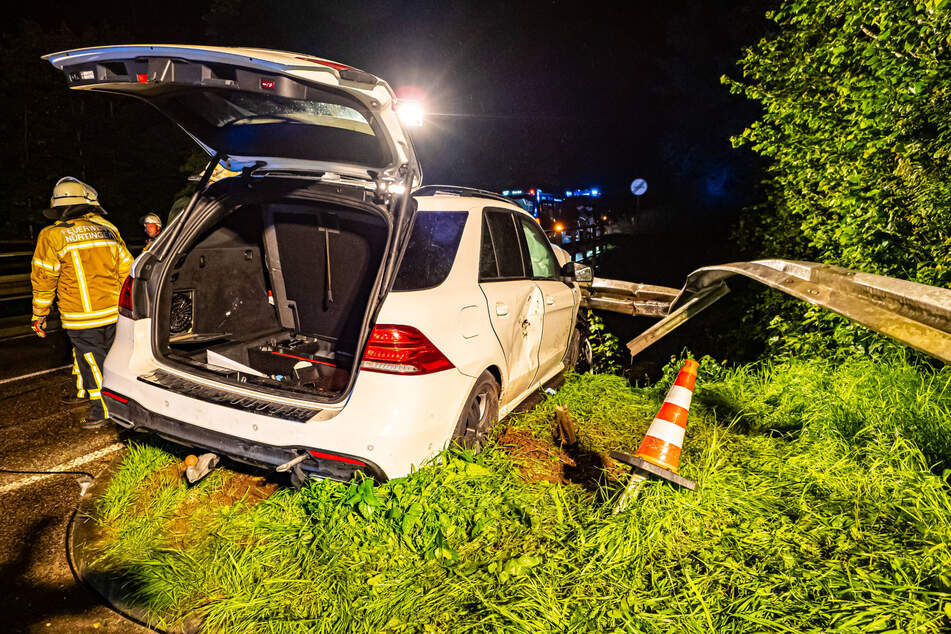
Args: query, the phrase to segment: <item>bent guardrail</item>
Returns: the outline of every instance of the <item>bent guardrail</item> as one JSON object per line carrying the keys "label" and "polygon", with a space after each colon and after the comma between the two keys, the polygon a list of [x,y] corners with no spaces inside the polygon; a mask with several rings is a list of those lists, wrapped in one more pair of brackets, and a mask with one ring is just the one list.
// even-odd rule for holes
{"label": "bent guardrail", "polygon": [[[739,262],[700,268],[689,275],[683,288],[669,303],[662,319],[627,344],[632,355],[638,353],[710,305],[728,292],[725,280],[735,275],[741,275],[767,285],[802,300],[842,315],[862,325],[951,364],[951,290],[825,264],[777,259],[750,262]],[[607,280],[595,280],[588,303],[593,308],[615,310],[601,300],[602,293],[616,295],[622,286],[617,283],[610,285]],[[633,286],[629,299],[636,302],[638,285]],[[619,312],[629,312],[626,304]]]}

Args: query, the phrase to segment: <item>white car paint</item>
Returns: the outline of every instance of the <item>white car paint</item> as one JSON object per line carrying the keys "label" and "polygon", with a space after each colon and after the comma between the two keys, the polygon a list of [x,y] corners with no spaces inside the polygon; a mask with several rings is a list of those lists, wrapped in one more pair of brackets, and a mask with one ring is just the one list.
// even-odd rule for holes
{"label": "white car paint", "polygon": [[[299,396],[266,394],[251,387],[218,382],[213,375],[200,375],[159,360],[153,352],[152,319],[120,316],[115,343],[104,364],[104,388],[144,409],[148,422],[165,417],[166,431],[184,423],[194,430],[230,437],[235,444],[254,443],[268,448],[315,449],[372,461],[389,478],[403,476],[436,455],[451,439],[462,410],[479,377],[488,370],[498,377],[501,390],[498,415],[503,416],[561,370],[581,297],[577,287],[557,280],[513,279],[479,282],[483,212],[487,207],[515,214],[535,230],[534,220],[515,204],[496,197],[455,194],[417,196],[419,212],[466,211],[469,215],[448,277],[433,289],[389,293],[379,308],[376,323],[417,327],[455,367],[424,375],[404,376],[356,369],[352,390],[341,402],[318,405]],[[279,143],[265,150],[273,155],[239,156],[228,150],[220,166],[231,171],[258,164],[287,172],[321,173],[321,180],[397,195],[420,182],[422,173],[408,137],[397,116],[395,94],[384,81],[345,65],[312,56],[259,49],[177,45],[130,45],[87,48],[46,55],[45,59],[64,73],[71,89],[127,94],[149,100],[161,109],[162,97],[185,87],[188,91],[236,90],[251,95],[296,99],[296,89],[323,90],[368,113],[367,122],[378,121],[374,137],[388,163],[382,167],[369,158],[350,163],[333,162],[333,147],[316,143],[307,146],[306,161]],[[291,406],[317,412],[305,421],[284,419],[232,404],[228,406],[190,396],[141,380],[157,371],[238,399],[245,396],[256,404]],[[167,113],[210,153],[227,150],[227,139],[203,123],[203,101],[189,106],[197,116],[175,118],[176,107]],[[160,260],[178,239],[178,229],[191,219],[184,215],[155,242],[149,255]],[[393,206],[393,221],[406,230],[412,215]],[[230,77],[211,72],[211,66],[226,66],[236,72]],[[569,260],[566,253],[556,248],[559,265]],[[141,273],[142,257],[133,268],[139,281]],[[268,460],[287,453],[279,451],[268,454]]]}
{"label": "white car paint", "polygon": [[[328,405],[306,423],[285,420],[200,400],[137,380],[157,369],[223,390],[241,393],[241,389],[207,380],[161,363],[152,353],[150,338],[151,320],[120,317],[115,342],[104,364],[104,387],[133,400],[151,412],[212,431],[278,447],[303,446],[362,457],[377,464],[389,478],[404,476],[436,455],[450,442],[461,411],[478,377],[488,368],[496,369],[501,378],[500,417],[508,413],[536,389],[564,369],[562,361],[572,329],[565,331],[563,321],[566,313],[574,324],[580,293],[576,285],[553,280],[550,284],[564,288],[572,304],[558,317],[557,336],[544,337],[550,326],[544,319],[546,293],[534,279],[478,283],[483,208],[505,209],[529,218],[517,205],[468,196],[436,195],[417,198],[419,212],[468,211],[468,216],[451,271],[443,283],[431,289],[388,293],[376,322],[410,325],[420,330],[456,367],[422,376],[401,376],[361,370],[349,398],[337,405]],[[510,304],[508,315],[498,315],[497,304],[507,297]],[[557,358],[557,362],[539,369],[539,358]],[[281,403],[300,404],[297,399],[268,397]],[[568,260],[565,253],[555,253],[560,265]],[[523,336],[522,321],[531,322]],[[250,389],[244,394],[261,397]],[[492,286],[506,290],[496,293]]]}

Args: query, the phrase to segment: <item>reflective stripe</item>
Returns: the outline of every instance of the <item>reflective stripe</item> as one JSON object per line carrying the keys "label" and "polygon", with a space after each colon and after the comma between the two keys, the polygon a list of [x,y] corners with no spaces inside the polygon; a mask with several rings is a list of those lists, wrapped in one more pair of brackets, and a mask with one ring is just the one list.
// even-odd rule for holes
{"label": "reflective stripe", "polygon": [[84,329],[113,324],[118,322],[118,315],[113,316],[105,319],[94,321],[77,321],[61,320],[61,324],[64,328],[71,329]]}
{"label": "reflective stripe", "polygon": [[41,267],[54,272],[58,271],[60,269],[60,265],[58,263],[54,265],[48,263],[36,258],[31,261],[35,264]]}
{"label": "reflective stripe", "polygon": [[671,388],[664,402],[672,403],[685,409],[689,409],[693,392],[682,386],[674,385]]}
{"label": "reflective stripe", "polygon": [[57,254],[60,258],[68,252],[74,252],[78,250],[99,247],[117,246],[117,242],[113,240],[96,240],[98,241],[83,242],[67,246]]}
{"label": "reflective stripe", "polygon": [[33,301],[34,305],[45,306],[52,304],[53,300],[52,298],[48,299],[42,299],[34,298]]}
{"label": "reflective stripe", "polygon": [[114,314],[118,314],[118,307],[116,307],[98,311],[82,313],[72,313],[60,312],[61,316],[67,319],[78,320],[95,318],[108,316]]}
{"label": "reflective stripe", "polygon": [[88,352],[83,355],[92,371],[96,382],[96,387],[99,388],[95,391],[89,390],[90,398],[97,398],[100,402],[102,406],[104,414],[104,418],[108,418],[108,411],[104,400],[101,395],[102,383],[102,376],[94,357],[91,352]]}
{"label": "reflective stripe", "polygon": [[673,423],[660,419],[655,418],[647,432],[647,436],[652,436],[659,439],[677,446],[681,448],[685,432],[685,428]]}
{"label": "reflective stripe", "polygon": [[101,389],[102,385],[102,376],[99,370],[98,366],[92,353],[88,352],[84,354],[84,357],[88,363],[93,372],[93,374],[97,384],[97,387]]}
{"label": "reflective stripe", "polygon": [[89,296],[84,272],[79,254],[73,250],[72,255],[73,262],[76,270],[76,274],[84,310],[86,312],[91,312],[91,302]]}
{"label": "reflective stripe", "polygon": [[77,398],[85,398],[86,394],[83,385],[82,375],[76,358],[75,349],[74,347],[72,351],[73,361],[73,365],[72,372],[76,377]]}

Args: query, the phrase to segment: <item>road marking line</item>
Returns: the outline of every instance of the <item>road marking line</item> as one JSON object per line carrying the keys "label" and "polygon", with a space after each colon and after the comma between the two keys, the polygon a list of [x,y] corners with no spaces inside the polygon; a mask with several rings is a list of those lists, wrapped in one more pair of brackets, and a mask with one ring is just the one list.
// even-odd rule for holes
{"label": "road marking line", "polygon": [[71,364],[36,372],[6,379],[0,380],[0,385],[7,383],[30,378],[73,367]]}
{"label": "road marking line", "polygon": [[66,463],[47,469],[51,473],[38,474],[17,480],[4,486],[0,486],[0,495],[8,492],[17,490],[23,487],[52,477],[59,472],[66,472],[71,471],[78,467],[94,461],[126,447],[125,443],[115,443],[106,447],[77,458]]}

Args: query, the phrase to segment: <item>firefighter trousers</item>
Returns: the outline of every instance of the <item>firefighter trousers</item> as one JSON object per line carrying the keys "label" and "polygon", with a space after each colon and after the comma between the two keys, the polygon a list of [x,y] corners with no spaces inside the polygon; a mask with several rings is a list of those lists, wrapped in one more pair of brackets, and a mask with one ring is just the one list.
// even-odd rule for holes
{"label": "firefighter trousers", "polygon": [[77,396],[81,398],[88,396],[91,405],[89,419],[108,418],[108,412],[102,394],[102,369],[105,358],[114,340],[116,328],[115,324],[95,328],[66,330],[73,348],[74,373],[76,377]]}

